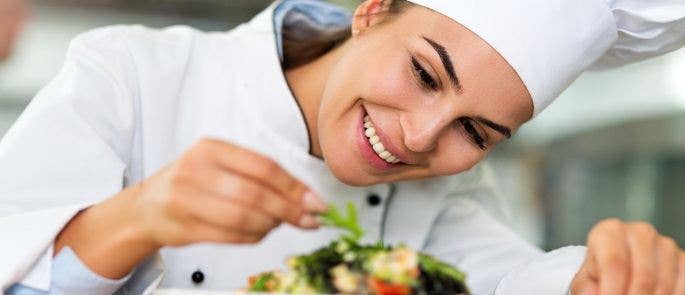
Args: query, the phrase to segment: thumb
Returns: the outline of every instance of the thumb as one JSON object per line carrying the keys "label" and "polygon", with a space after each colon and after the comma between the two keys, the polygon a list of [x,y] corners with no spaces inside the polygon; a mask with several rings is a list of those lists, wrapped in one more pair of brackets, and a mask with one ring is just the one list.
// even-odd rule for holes
{"label": "thumb", "polygon": [[598,295],[599,293],[599,288],[597,283],[592,281],[585,281],[587,282],[580,283],[576,286],[572,288],[571,295]]}
{"label": "thumb", "polygon": [[587,259],[579,271],[574,278],[571,284],[571,295],[599,295],[599,287],[598,282],[593,274],[593,264],[590,259]]}

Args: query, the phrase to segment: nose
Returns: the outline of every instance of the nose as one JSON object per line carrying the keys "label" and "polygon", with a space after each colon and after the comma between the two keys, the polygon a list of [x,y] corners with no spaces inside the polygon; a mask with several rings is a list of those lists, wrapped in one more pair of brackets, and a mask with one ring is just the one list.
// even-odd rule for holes
{"label": "nose", "polygon": [[410,114],[401,119],[402,128],[404,132],[404,142],[406,147],[413,152],[418,153],[424,153],[429,152],[436,148],[438,140],[453,120],[453,115],[448,111],[428,112],[423,111]]}

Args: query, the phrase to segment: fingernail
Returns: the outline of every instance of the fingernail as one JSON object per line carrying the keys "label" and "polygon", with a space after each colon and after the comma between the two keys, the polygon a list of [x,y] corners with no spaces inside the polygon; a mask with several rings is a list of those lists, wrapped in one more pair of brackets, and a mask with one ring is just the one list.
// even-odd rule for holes
{"label": "fingernail", "polygon": [[299,222],[298,222],[301,227],[310,228],[315,228],[319,226],[320,226],[320,224],[317,218],[309,214],[305,214],[300,218]]}
{"label": "fingernail", "polygon": [[311,211],[318,212],[322,212],[326,211],[327,207],[326,203],[324,202],[312,192],[311,191],[307,191],[304,195],[303,199],[304,201],[305,206]]}

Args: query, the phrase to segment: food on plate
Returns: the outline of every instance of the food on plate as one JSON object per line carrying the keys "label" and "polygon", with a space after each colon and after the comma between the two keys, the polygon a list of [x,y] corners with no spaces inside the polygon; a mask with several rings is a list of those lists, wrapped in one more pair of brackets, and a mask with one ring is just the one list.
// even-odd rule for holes
{"label": "food on plate", "polygon": [[333,205],[322,217],[325,225],[343,229],[347,233],[328,245],[309,254],[292,257],[287,262],[288,269],[283,271],[272,271],[253,276],[249,280],[249,290],[254,292],[340,294],[367,294],[390,295],[429,294],[469,294],[465,281],[465,274],[453,267],[429,255],[418,252],[403,245],[394,246],[386,245],[380,242],[372,245],[363,245],[358,242],[363,235],[363,230],[357,221],[357,211],[353,204],[348,204],[345,216]]}

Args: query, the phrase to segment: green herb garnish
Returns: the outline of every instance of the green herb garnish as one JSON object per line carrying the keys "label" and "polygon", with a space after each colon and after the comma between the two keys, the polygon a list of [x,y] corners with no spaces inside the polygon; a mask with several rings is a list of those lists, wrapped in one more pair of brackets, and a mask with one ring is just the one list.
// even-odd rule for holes
{"label": "green herb garnish", "polygon": [[443,262],[439,261],[433,257],[425,254],[419,254],[419,262],[422,270],[428,274],[440,276],[444,276],[456,281],[464,281],[466,276],[461,272],[452,266]]}
{"label": "green herb garnish", "polygon": [[422,288],[429,294],[442,294],[448,289],[453,295],[455,290],[460,294],[471,294],[465,283],[466,275],[454,267],[446,263],[442,262],[431,256],[419,252],[419,264],[422,275],[421,274]]}
{"label": "green herb garnish", "polygon": [[257,280],[254,284],[250,289],[250,291],[261,292],[269,291],[267,288],[267,283],[274,278],[274,277],[273,273],[265,273],[267,274],[260,275]]}
{"label": "green herb garnish", "polygon": [[326,212],[321,215],[324,225],[338,228],[347,231],[348,235],[343,235],[343,238],[354,242],[358,242],[364,234],[364,232],[359,223],[358,218],[357,210],[353,202],[348,202],[346,209],[346,216],[343,216],[337,206],[331,204]]}
{"label": "green herb garnish", "polygon": [[[273,292],[339,294],[337,283],[349,275],[342,275],[336,269],[353,274],[361,280],[356,287],[358,291],[371,292],[373,287],[365,278],[371,278],[410,288],[413,294],[470,294],[465,282],[465,274],[448,264],[428,255],[408,249],[404,244],[396,247],[379,242],[367,245],[359,243],[364,233],[358,219],[358,213],[354,203],[348,202],[344,211],[334,205],[329,205],[329,209],[320,216],[323,225],[342,230],[341,238],[332,242],[325,246],[308,254],[292,257],[287,263],[290,270],[285,276],[277,273],[260,274],[249,289],[253,292]],[[418,255],[418,265],[395,272],[388,268],[388,262],[383,259],[394,253],[413,255]],[[407,248],[408,253],[395,252],[399,248]]]}

